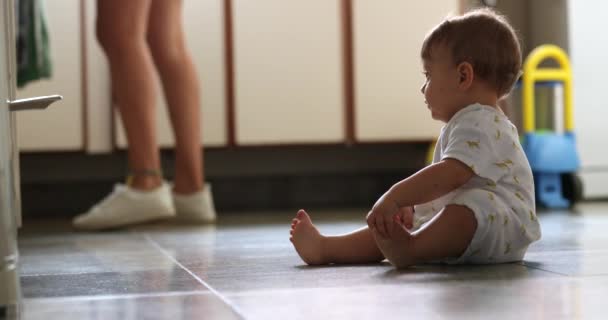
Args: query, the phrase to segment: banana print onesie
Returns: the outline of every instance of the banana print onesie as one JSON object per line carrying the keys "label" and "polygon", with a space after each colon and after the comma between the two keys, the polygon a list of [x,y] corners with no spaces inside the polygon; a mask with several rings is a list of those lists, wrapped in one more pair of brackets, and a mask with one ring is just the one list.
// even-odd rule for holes
{"label": "banana print onesie", "polygon": [[476,173],[465,185],[431,202],[415,206],[414,230],[418,229],[428,222],[448,204],[464,205],[473,211],[477,222],[477,228],[471,243],[461,257],[441,261],[449,263],[478,263],[482,264],[511,262],[522,260],[529,245],[541,237],[540,227],[535,211],[534,183],[530,166],[521,146],[516,128],[499,109],[474,103],[462,109],[443,127],[435,148],[433,163],[449,158],[458,160],[470,167]]}

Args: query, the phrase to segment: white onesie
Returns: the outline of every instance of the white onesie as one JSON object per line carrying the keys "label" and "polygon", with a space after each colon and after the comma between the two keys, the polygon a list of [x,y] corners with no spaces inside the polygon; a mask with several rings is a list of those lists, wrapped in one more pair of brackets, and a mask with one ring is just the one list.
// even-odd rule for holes
{"label": "white onesie", "polygon": [[448,204],[464,205],[473,211],[477,222],[477,228],[470,244],[461,257],[442,261],[449,263],[502,263],[522,260],[529,245],[541,237],[540,225],[535,213],[534,183],[530,166],[519,141],[517,129],[499,109],[474,103],[457,112],[443,128],[435,149],[433,163],[449,158],[458,160],[469,166],[476,174],[463,186],[439,198],[427,203],[415,206],[414,230],[417,230],[439,213]]}

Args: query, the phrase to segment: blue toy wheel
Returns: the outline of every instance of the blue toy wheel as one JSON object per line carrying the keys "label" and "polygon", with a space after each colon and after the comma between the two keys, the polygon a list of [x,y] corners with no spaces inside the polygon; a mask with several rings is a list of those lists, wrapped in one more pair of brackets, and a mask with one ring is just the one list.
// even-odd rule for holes
{"label": "blue toy wheel", "polygon": [[583,196],[583,185],[582,181],[580,177],[574,173],[561,173],[562,192],[563,196],[570,202],[570,207],[574,206],[578,202],[582,200]]}

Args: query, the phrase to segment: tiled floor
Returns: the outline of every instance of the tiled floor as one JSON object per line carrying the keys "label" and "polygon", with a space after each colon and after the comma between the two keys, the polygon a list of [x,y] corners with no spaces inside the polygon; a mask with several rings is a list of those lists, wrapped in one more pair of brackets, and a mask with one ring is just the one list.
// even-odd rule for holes
{"label": "tiled floor", "polygon": [[[491,266],[420,266],[399,272],[387,264],[314,267],[303,266],[288,240],[288,228],[293,212],[229,214],[223,217],[217,226],[181,226],[164,224],[143,226],[128,230],[99,233],[77,233],[70,230],[66,222],[28,222],[20,234],[21,269],[24,304],[23,319],[367,319],[604,319],[608,294],[608,203],[580,204],[578,211],[541,213],[543,239],[531,247],[523,263]],[[314,221],[324,233],[342,233],[362,225],[364,210],[311,211]]]}

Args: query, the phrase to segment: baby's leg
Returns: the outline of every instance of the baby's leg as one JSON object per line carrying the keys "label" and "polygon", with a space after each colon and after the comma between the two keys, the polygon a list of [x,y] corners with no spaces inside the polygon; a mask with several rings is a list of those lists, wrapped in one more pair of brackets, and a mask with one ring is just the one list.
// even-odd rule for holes
{"label": "baby's leg", "polygon": [[311,219],[304,210],[300,210],[293,220],[290,233],[291,235],[290,240],[303,261],[310,265],[315,265],[335,263],[343,264],[358,263],[373,263],[383,261],[384,257],[378,248],[369,229],[365,227],[344,235],[334,236],[323,236],[312,223]]}
{"label": "baby's leg", "polygon": [[455,205],[448,205],[421,229],[411,234],[399,224],[395,224],[395,236],[390,239],[384,238],[374,230],[373,235],[380,250],[389,261],[399,269],[420,263],[458,257],[464,253],[474,236],[477,226],[477,221],[472,211],[465,206]]}

